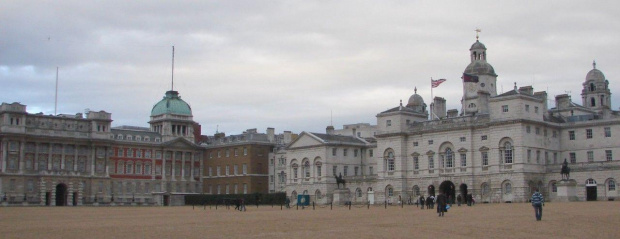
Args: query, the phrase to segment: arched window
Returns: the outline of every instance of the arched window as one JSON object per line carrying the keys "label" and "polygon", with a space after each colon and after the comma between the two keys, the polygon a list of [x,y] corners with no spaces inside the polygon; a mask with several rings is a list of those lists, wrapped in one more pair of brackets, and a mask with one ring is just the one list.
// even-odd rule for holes
{"label": "arched window", "polygon": [[553,182],[552,185],[552,192],[557,193],[557,187],[556,182]]}
{"label": "arched window", "polygon": [[321,199],[322,197],[321,191],[320,190],[316,190],[315,193],[315,198],[317,199]]}
{"label": "arched window", "polygon": [[316,166],[315,173],[316,171],[316,176],[320,181],[320,178],[322,175],[321,171],[322,167],[322,163],[319,161],[315,163],[315,168]]}
{"label": "arched window", "polygon": [[362,190],[359,188],[357,188],[356,191],[356,196],[359,198],[363,197],[362,196]]}
{"label": "arched window", "polygon": [[390,151],[391,152],[388,152],[386,161],[387,171],[389,171],[391,172],[395,170],[395,164],[394,153]]}
{"label": "arched window", "polygon": [[310,177],[310,165],[309,161],[305,161],[304,166],[303,168],[305,177],[308,178]]}
{"label": "arched window", "polygon": [[126,174],[133,174],[133,163],[132,161],[128,161],[126,165]]}
{"label": "arched window", "polygon": [[615,191],[616,189],[616,185],[614,180],[609,180],[608,185],[608,191]]}
{"label": "arched window", "polygon": [[506,142],[504,145],[504,162],[508,164],[511,163],[513,163],[513,148],[511,143],[510,142]]}
{"label": "arched window", "polygon": [[594,83],[590,83],[590,91],[595,91],[596,89],[595,84]]}
{"label": "arched window", "polygon": [[512,192],[512,188],[511,183],[506,183],[504,187],[505,189],[505,194],[511,194]]}
{"label": "arched window", "polygon": [[482,195],[488,195],[490,191],[490,188],[488,184],[487,183],[483,183],[481,188],[483,189],[481,191]]}
{"label": "arched window", "polygon": [[595,99],[593,96],[591,99],[591,106],[594,107],[596,106]]}
{"label": "arched window", "polygon": [[445,157],[446,167],[448,168],[452,168],[453,166],[453,154],[451,149],[450,148],[446,148],[445,153]]}
{"label": "arched window", "polygon": [[294,182],[295,181],[297,181],[298,175],[298,166],[295,162],[292,166],[293,172],[294,177],[293,175]]}
{"label": "arched window", "polygon": [[387,193],[386,191],[388,197],[392,197],[394,194],[393,188],[391,186],[387,186],[387,191],[386,189]]}
{"label": "arched window", "polygon": [[420,188],[416,185],[414,186],[413,187],[413,195],[416,196],[420,196]]}

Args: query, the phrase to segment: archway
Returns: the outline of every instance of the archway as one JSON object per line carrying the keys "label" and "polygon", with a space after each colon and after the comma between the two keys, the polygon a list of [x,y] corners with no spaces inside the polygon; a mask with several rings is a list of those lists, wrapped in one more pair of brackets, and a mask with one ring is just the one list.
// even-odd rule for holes
{"label": "archway", "polygon": [[447,198],[449,203],[452,203],[455,198],[455,185],[450,181],[445,181],[440,184],[440,188],[439,189],[440,193],[446,195]]}
{"label": "archway", "polygon": [[67,204],[67,195],[68,195],[67,191],[67,187],[65,184],[61,183],[56,186],[56,199],[55,197],[56,204],[54,205],[59,206],[66,206]]}
{"label": "archway", "polygon": [[428,188],[428,196],[435,196],[435,189],[434,185],[429,185]]}
{"label": "archway", "polygon": [[461,202],[464,202],[467,197],[468,192],[468,188],[466,184],[465,185],[464,183],[459,186],[460,192]]}

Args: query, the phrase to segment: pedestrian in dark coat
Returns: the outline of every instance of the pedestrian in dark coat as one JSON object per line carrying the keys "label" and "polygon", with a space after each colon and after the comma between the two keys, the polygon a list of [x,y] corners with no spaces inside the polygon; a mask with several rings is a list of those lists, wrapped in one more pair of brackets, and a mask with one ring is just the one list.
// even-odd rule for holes
{"label": "pedestrian in dark coat", "polygon": [[444,212],[447,212],[446,205],[447,207],[447,198],[445,194],[439,194],[436,199],[437,207],[437,212],[441,218],[442,217],[444,216]]}
{"label": "pedestrian in dark coat", "polygon": [[423,210],[425,206],[425,200],[424,196],[420,196],[419,200],[420,204],[420,208]]}

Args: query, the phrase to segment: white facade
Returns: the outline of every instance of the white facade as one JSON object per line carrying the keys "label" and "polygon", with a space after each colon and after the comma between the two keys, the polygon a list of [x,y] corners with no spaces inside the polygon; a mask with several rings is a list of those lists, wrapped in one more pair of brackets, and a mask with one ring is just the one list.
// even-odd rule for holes
{"label": "white facade", "polygon": [[[423,195],[427,196],[441,192],[454,199],[459,195],[464,196],[471,193],[478,202],[523,202],[528,200],[535,188],[540,188],[548,200],[553,200],[557,191],[555,184],[561,179],[559,171],[565,158],[572,170],[570,177],[578,184],[576,189],[579,200],[606,200],[618,197],[616,183],[620,176],[620,164],[618,160],[620,153],[620,112],[611,110],[609,83],[602,72],[594,67],[586,76],[581,94],[583,106],[572,102],[569,95],[556,95],[556,107],[548,108],[546,92],[535,92],[531,86],[519,87],[497,96],[496,89],[497,75],[487,60],[486,47],[477,40],[470,49],[471,62],[463,73],[474,77],[475,81],[463,82],[463,107],[459,115],[435,112],[439,117],[429,121],[426,105],[416,91],[406,106],[401,105],[377,114],[377,125],[361,124],[346,125],[340,130],[331,131],[354,140],[359,132],[373,132],[374,139],[368,139],[369,144],[362,148],[366,151],[373,151],[374,156],[353,160],[331,155],[332,147],[339,152],[350,145],[342,144],[334,147],[319,141],[312,143],[312,134],[302,135],[300,141],[294,142],[287,149],[286,158],[297,160],[289,162],[286,166],[290,176],[295,164],[303,165],[306,159],[311,163],[321,162],[323,166],[321,177],[300,178],[296,180],[291,177],[286,182],[286,195],[299,194],[306,191],[311,195],[318,189],[325,197],[316,203],[327,203],[336,186],[334,177],[328,170],[333,166],[358,165],[365,167],[363,177],[346,175],[347,187],[352,193],[361,190],[362,194],[354,193],[350,201],[357,203],[406,200]],[[355,126],[363,126],[363,131]]]}

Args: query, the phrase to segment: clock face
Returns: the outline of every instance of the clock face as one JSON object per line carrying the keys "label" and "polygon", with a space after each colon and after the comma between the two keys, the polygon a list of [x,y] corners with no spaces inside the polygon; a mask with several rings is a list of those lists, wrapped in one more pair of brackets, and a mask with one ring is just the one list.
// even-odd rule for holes
{"label": "clock face", "polygon": [[485,83],[481,83],[481,87],[485,87]]}

